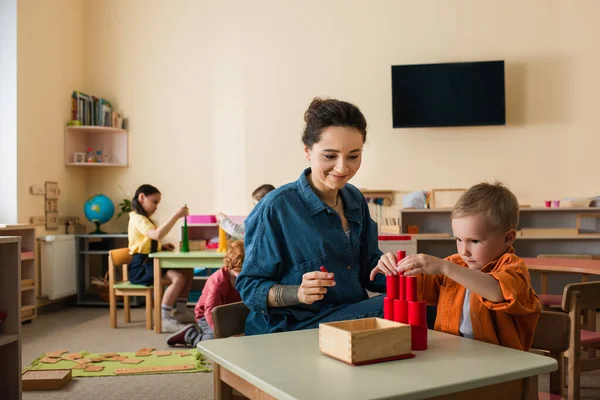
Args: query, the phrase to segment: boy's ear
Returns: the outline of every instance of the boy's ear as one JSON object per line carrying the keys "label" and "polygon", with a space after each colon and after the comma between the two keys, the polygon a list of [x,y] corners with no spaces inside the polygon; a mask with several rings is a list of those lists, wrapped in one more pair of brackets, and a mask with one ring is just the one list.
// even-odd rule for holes
{"label": "boy's ear", "polygon": [[514,229],[512,229],[508,231],[505,236],[505,243],[508,245],[512,245],[516,239],[517,231]]}

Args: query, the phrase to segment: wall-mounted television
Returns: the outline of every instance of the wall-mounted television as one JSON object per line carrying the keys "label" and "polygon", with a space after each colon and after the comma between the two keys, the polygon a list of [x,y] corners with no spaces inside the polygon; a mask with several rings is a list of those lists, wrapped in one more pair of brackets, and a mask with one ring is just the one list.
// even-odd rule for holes
{"label": "wall-mounted television", "polygon": [[504,61],[482,61],[473,62],[403,65],[392,65],[392,96],[393,128],[466,126],[506,125],[505,106],[505,84]]}

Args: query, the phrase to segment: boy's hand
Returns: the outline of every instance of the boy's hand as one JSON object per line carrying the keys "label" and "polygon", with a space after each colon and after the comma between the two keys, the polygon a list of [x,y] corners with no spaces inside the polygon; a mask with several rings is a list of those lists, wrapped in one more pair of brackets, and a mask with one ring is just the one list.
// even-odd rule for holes
{"label": "boy's hand", "polygon": [[424,254],[414,254],[406,257],[398,264],[397,271],[404,271],[405,275],[408,276],[420,274],[433,275],[445,275],[449,267],[450,262],[436,257]]}
{"label": "boy's hand", "polygon": [[387,276],[393,275],[397,275],[396,257],[393,253],[389,252],[382,255],[375,268],[371,271],[370,276],[370,280],[373,281],[377,273],[381,273]]}
{"label": "boy's hand", "polygon": [[302,282],[297,291],[299,303],[310,304],[323,299],[327,291],[327,287],[335,286],[334,275],[333,273],[328,273],[317,271],[313,272],[309,272],[304,274],[302,278]]}
{"label": "boy's hand", "polygon": [[172,251],[176,248],[175,247],[174,245],[170,243],[166,243],[161,246],[161,249],[167,251]]}

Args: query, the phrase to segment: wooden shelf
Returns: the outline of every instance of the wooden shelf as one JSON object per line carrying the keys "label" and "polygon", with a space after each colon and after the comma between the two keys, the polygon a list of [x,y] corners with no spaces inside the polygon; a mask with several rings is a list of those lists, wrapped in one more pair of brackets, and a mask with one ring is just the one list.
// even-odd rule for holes
{"label": "wooden shelf", "polygon": [[0,347],[1,347],[8,344],[18,341],[19,338],[18,335],[12,335],[4,334],[0,334]]}
{"label": "wooden shelf", "polygon": [[[69,126],[65,128],[64,145],[64,161],[65,165],[70,167],[93,168],[123,168],[129,166],[129,135],[127,130],[109,127],[91,126]],[[88,148],[91,148],[94,156],[98,150],[102,152],[101,157],[108,156],[108,162],[92,163],[82,162],[84,163],[75,163],[75,153],[86,153]]]}
{"label": "wooden shelf", "polygon": [[21,288],[21,292],[32,290],[35,290],[35,286],[33,285],[29,285],[23,286],[22,284]]}

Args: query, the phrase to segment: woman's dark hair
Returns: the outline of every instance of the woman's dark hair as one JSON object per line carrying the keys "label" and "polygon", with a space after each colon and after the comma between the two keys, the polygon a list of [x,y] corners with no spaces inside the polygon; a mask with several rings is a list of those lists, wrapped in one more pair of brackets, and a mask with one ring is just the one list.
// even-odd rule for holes
{"label": "woman's dark hair", "polygon": [[155,187],[151,185],[147,184],[142,184],[136,191],[131,202],[132,210],[145,217],[150,218],[149,217],[138,200],[139,194],[145,194],[143,195],[148,196],[159,193],[160,195],[160,191]]}
{"label": "woman's dark hair", "polygon": [[302,137],[302,142],[310,149],[316,143],[320,141],[323,130],[332,126],[356,128],[362,134],[364,143],[366,139],[367,130],[366,132],[367,124],[365,118],[359,108],[352,104],[347,102],[334,99],[323,99],[318,97],[313,99],[307,110],[305,111],[304,118],[306,125]]}

